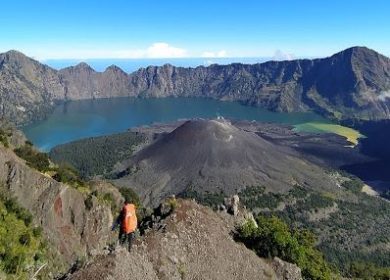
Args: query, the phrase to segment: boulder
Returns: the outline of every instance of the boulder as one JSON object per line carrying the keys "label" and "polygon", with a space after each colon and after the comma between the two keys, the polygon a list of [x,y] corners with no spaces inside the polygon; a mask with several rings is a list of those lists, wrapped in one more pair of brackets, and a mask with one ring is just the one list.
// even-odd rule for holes
{"label": "boulder", "polygon": [[275,257],[272,262],[272,266],[275,272],[278,277],[278,279],[285,280],[300,280],[302,279],[301,270],[299,267],[294,264],[286,262],[277,257]]}

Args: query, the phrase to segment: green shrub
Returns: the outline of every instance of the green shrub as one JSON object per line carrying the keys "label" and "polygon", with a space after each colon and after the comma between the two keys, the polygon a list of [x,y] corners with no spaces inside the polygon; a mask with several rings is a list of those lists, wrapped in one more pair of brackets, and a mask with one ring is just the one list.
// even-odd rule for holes
{"label": "green shrub", "polygon": [[114,197],[112,193],[106,192],[108,193],[98,194],[98,199],[102,201],[102,202],[107,204],[110,205],[110,206],[112,213],[116,213],[119,212],[118,206],[115,201]]}
{"label": "green shrub", "polygon": [[297,199],[303,199],[307,197],[308,193],[308,191],[304,188],[298,185],[295,185],[289,192],[289,194],[293,197]]}
{"label": "green shrub", "polygon": [[168,203],[170,208],[173,210],[175,210],[178,206],[178,202],[176,198],[174,197],[169,198],[167,199],[167,203]]}
{"label": "green shrub", "polygon": [[14,150],[14,151],[17,155],[25,160],[29,166],[38,170],[39,171],[44,172],[49,170],[50,162],[47,154],[36,151],[32,146],[26,144],[26,145],[23,146]]}
{"label": "green shrub", "polygon": [[248,247],[254,250],[259,256],[268,258],[277,257],[289,262],[297,264],[301,269],[305,279],[332,279],[332,272],[319,250],[315,249],[314,244],[316,239],[312,233],[306,230],[290,230],[287,224],[278,218],[273,216],[269,218],[260,215],[257,220],[258,228],[252,220],[245,221],[243,225],[238,228],[238,239],[242,241]]}
{"label": "green shrub", "polygon": [[33,143],[31,141],[27,140],[25,142],[26,147],[27,146],[28,146],[32,147],[33,145]]}
{"label": "green shrub", "polygon": [[327,197],[317,193],[311,193],[304,201],[299,203],[297,207],[300,211],[311,211],[317,209],[325,208],[333,206],[334,202],[335,201],[331,198]]}
{"label": "green shrub", "polygon": [[203,192],[205,193],[197,192],[193,186],[189,187],[183,192],[178,195],[178,197],[186,199],[193,199],[199,203],[203,205],[215,208],[219,205],[223,204],[224,203],[224,199],[226,196],[222,191],[218,192],[211,193],[209,192]]}
{"label": "green shrub", "polygon": [[40,229],[32,226],[32,222],[31,215],[28,211],[21,207],[12,199],[0,197],[0,270],[6,275],[7,279],[28,279],[32,272],[45,261],[46,252],[43,240],[41,238]]}
{"label": "green shrub", "polygon": [[77,171],[70,167],[71,166],[60,165],[59,167],[55,169],[56,174],[52,177],[56,180],[60,182],[67,183],[76,183],[80,180],[78,176]]}
{"label": "green shrub", "polygon": [[381,279],[385,280],[386,279],[390,279],[390,269],[389,267],[385,268],[379,267],[376,266],[371,263],[363,263],[355,262],[350,265],[349,272],[349,277],[361,279]]}
{"label": "green shrub", "polygon": [[88,188],[87,184],[81,179],[76,169],[69,165],[64,164],[52,169],[55,173],[53,177],[56,181],[64,183],[72,186],[76,188]]}
{"label": "green shrub", "polygon": [[140,199],[137,193],[132,189],[128,187],[121,187],[123,188],[119,188],[120,193],[122,194],[123,198],[131,203],[136,204],[134,205],[138,208],[136,209],[142,208],[142,204]]}
{"label": "green shrub", "polygon": [[283,201],[282,195],[270,192],[268,193],[265,192],[265,186],[250,186],[252,187],[247,187],[239,193],[240,200],[247,208],[252,209],[258,208],[262,209],[265,208],[274,209],[278,207],[279,203]]}
{"label": "green shrub", "polygon": [[8,137],[12,136],[12,132],[8,132],[5,130],[1,128],[0,129],[0,143],[2,143],[4,147],[8,148],[9,146],[9,142]]}
{"label": "green shrub", "polygon": [[362,188],[364,185],[364,183],[359,179],[355,177],[351,177],[350,179],[345,181],[342,183],[342,187],[343,187],[348,190],[355,193],[361,192]]}
{"label": "green shrub", "polygon": [[11,198],[3,198],[2,196],[1,200],[3,204],[7,211],[13,213],[16,217],[18,220],[22,220],[26,226],[30,226],[30,225],[32,222],[32,216],[28,210],[19,206],[15,199]]}

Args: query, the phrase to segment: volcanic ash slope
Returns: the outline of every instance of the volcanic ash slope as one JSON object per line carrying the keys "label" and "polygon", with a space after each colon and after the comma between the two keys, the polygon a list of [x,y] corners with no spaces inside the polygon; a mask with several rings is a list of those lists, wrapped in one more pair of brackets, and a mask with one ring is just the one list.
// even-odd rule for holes
{"label": "volcanic ash slope", "polygon": [[162,198],[172,194],[180,194],[190,189],[200,193],[222,193],[229,195],[236,193],[248,186],[263,185],[271,192],[285,192],[297,184],[307,188],[328,191],[336,190],[336,185],[329,177],[323,169],[300,158],[300,154],[289,148],[269,142],[257,134],[240,129],[223,120],[192,120],[186,122],[175,130],[161,137],[153,143],[137,153],[129,161],[121,163],[126,175],[114,182],[120,186],[130,186],[136,190],[146,204],[157,204]]}

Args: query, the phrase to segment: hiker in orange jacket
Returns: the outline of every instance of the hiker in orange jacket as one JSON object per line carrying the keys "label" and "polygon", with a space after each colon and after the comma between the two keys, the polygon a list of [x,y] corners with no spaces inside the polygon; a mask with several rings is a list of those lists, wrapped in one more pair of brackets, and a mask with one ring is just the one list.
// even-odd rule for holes
{"label": "hiker in orange jacket", "polygon": [[132,243],[135,236],[135,231],[137,228],[137,222],[136,209],[135,205],[131,203],[127,200],[125,200],[125,202],[120,214],[116,221],[116,222],[113,227],[113,231],[119,224],[120,226],[119,237],[119,243],[124,246],[127,241],[128,244],[128,250],[130,253],[131,249]]}

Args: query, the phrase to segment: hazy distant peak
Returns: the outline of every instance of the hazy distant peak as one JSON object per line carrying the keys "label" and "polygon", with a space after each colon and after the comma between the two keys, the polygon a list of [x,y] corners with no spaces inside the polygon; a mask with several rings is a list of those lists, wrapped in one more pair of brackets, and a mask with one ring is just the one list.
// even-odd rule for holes
{"label": "hazy distant peak", "polygon": [[82,71],[91,72],[96,72],[90,65],[85,62],[81,62],[73,66],[66,67],[64,68],[59,70],[60,73],[72,72],[74,71],[78,72]]}
{"label": "hazy distant peak", "polygon": [[88,64],[85,62],[81,62],[79,63],[74,67],[80,69],[85,69],[92,70],[94,71],[92,67]]}
{"label": "hazy distant peak", "polygon": [[124,71],[119,67],[113,64],[106,68],[104,72],[120,72],[126,74],[126,72]]}

